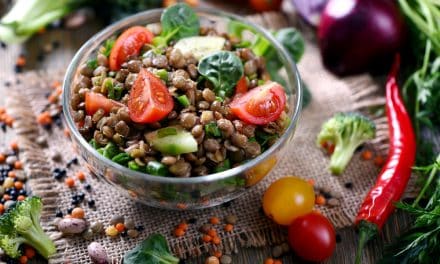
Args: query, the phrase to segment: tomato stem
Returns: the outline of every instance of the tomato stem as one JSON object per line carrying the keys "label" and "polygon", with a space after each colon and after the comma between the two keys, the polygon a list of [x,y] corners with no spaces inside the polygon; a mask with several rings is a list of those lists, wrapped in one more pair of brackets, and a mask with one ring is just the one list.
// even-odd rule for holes
{"label": "tomato stem", "polygon": [[357,250],[355,258],[355,264],[360,264],[361,262],[362,255],[363,249],[367,243],[369,241],[374,237],[376,236],[378,232],[378,228],[376,224],[364,220],[359,223],[359,241]]}

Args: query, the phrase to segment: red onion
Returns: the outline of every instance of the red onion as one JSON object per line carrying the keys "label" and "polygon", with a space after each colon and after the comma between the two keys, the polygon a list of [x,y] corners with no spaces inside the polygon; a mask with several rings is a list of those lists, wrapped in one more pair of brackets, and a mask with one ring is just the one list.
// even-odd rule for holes
{"label": "red onion", "polygon": [[404,21],[395,2],[391,0],[330,0],[327,4],[322,14],[318,31],[318,40],[324,65],[331,71],[339,75],[345,75],[359,73],[371,70],[375,70],[389,66],[395,53],[403,46],[405,35]]}

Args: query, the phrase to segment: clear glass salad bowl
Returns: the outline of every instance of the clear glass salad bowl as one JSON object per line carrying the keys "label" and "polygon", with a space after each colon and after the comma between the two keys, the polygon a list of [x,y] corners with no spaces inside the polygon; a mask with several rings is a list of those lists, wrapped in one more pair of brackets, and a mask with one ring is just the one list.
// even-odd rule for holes
{"label": "clear glass salad bowl", "polygon": [[70,106],[70,99],[72,95],[72,89],[79,75],[79,66],[87,61],[107,39],[133,25],[146,25],[160,22],[160,17],[163,9],[156,9],[136,14],[109,26],[95,35],[84,44],[76,54],[68,67],[63,84],[63,111],[75,149],[84,160],[91,172],[107,183],[117,188],[123,195],[150,206],[167,209],[195,209],[211,207],[234,199],[245,193],[250,188],[259,182],[271,171],[282,156],[283,150],[290,147],[298,120],[301,107],[302,91],[300,77],[295,64],[290,58],[286,51],[272,36],[268,31],[235,15],[215,10],[201,9],[196,10],[202,26],[209,26],[217,28],[221,32],[226,32],[227,24],[231,21],[238,21],[247,25],[253,29],[254,33],[266,38],[272,46],[274,46],[283,65],[284,74],[281,75],[284,80],[284,87],[287,95],[290,123],[282,136],[267,150],[255,158],[237,167],[221,172],[204,176],[184,178],[180,178],[156,176],[131,170],[108,159],[99,154],[82,136],[79,132],[72,117],[72,110]]}

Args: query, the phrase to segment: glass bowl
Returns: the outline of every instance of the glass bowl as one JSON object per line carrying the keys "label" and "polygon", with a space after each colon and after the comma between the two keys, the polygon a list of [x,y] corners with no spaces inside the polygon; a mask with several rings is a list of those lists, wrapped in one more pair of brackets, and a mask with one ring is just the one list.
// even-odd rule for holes
{"label": "glass bowl", "polygon": [[237,21],[247,24],[256,32],[264,37],[274,46],[283,65],[285,88],[288,97],[287,102],[289,110],[290,123],[282,136],[268,149],[260,155],[237,167],[221,172],[204,176],[180,178],[156,176],[131,170],[108,159],[99,154],[82,136],[78,130],[71,115],[70,99],[72,95],[72,89],[78,78],[79,74],[78,68],[90,58],[92,54],[96,53],[100,46],[105,40],[131,26],[136,25],[145,25],[160,22],[160,17],[163,9],[154,9],[131,16],[109,26],[95,35],[84,44],[76,54],[68,67],[63,84],[63,111],[75,149],[84,160],[89,170],[107,183],[117,188],[120,193],[135,200],[150,206],[167,209],[197,209],[211,207],[237,198],[259,182],[271,171],[282,156],[283,149],[290,147],[297,123],[301,107],[302,89],[298,70],[284,48],[274,39],[270,33],[259,26],[230,13],[205,9],[196,9],[202,26],[213,26],[221,32],[226,32],[227,24],[231,21]]}

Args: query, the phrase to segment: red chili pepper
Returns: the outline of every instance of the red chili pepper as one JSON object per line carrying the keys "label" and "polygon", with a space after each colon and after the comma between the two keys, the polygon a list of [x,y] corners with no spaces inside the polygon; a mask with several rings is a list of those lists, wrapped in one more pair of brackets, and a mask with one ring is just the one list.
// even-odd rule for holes
{"label": "red chili pepper", "polygon": [[360,263],[362,250],[366,243],[377,234],[393,211],[395,202],[399,201],[405,189],[411,175],[411,169],[415,160],[416,143],[415,136],[410,117],[405,108],[396,79],[400,63],[400,56],[397,55],[391,71],[387,78],[386,89],[386,111],[389,128],[390,146],[387,160],[379,175],[375,185],[366,196],[358,212],[355,222],[359,229],[359,244],[355,263]]}

